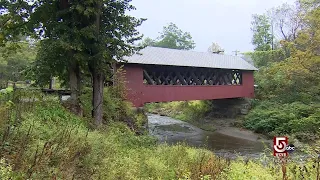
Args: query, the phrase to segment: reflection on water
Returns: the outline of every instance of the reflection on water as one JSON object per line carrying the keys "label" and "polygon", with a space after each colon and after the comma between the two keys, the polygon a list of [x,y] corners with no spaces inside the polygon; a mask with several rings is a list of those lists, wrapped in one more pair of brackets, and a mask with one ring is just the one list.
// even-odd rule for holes
{"label": "reflection on water", "polygon": [[214,150],[220,150],[232,152],[237,151],[235,152],[244,153],[260,153],[264,150],[264,146],[262,142],[256,141],[252,141],[244,139],[234,137],[226,135],[217,132],[213,132],[208,134],[208,141],[207,139],[208,148]]}
{"label": "reflection on water", "polygon": [[242,155],[251,156],[255,157],[262,153],[265,148],[263,143],[258,141],[252,141],[245,139],[235,137],[222,134],[218,132],[207,132],[200,129],[188,123],[163,116],[155,115],[148,115],[148,122],[150,134],[158,138],[161,142],[165,142],[169,144],[175,144],[179,142],[184,142],[191,146],[201,147],[205,147],[211,150],[220,155],[233,154],[235,155],[237,153]]}

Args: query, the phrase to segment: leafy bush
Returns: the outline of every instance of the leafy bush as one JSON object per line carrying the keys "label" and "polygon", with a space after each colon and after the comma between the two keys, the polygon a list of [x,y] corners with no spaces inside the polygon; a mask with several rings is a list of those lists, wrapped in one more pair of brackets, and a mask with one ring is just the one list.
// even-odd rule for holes
{"label": "leafy bush", "polygon": [[291,126],[292,132],[293,133],[295,133],[297,138],[300,140],[311,140],[313,141],[320,138],[320,112],[318,109],[317,112],[314,113],[307,117],[305,117],[299,120],[294,120],[289,123],[290,128]]}
{"label": "leafy bush", "polygon": [[[105,121],[105,123],[110,122],[116,120],[118,120],[120,117],[118,110],[126,107],[121,106],[122,100],[119,98],[114,96],[112,92],[113,92],[112,87],[110,87],[104,89],[104,100],[103,104],[104,109],[103,110],[104,112],[103,117]],[[92,105],[92,90],[91,88],[87,88],[83,90],[83,94],[81,96],[81,102],[83,106],[84,112],[84,116],[87,117],[91,117]]]}
{"label": "leafy bush", "polygon": [[[284,61],[270,64],[270,66],[263,67],[259,71],[255,73],[255,79],[256,83],[259,87],[256,93],[257,97],[262,100],[274,100],[282,103],[305,102],[303,103],[320,102],[319,95],[320,82],[319,75],[315,71],[311,71],[302,64],[298,59],[294,58],[290,58]],[[311,67],[316,69],[317,65],[316,63],[310,65],[316,67]]]}
{"label": "leafy bush", "polygon": [[260,164],[253,162],[252,161],[246,162],[242,160],[237,160],[239,161],[232,162],[228,169],[224,174],[224,179],[229,180],[242,180],[246,179],[251,180],[251,179],[262,180],[281,179],[280,173],[279,173],[275,175],[270,171]]}
{"label": "leafy bush", "polygon": [[[118,68],[116,72],[113,77],[113,82],[114,82],[113,86],[109,86],[104,89],[103,102],[103,116],[104,124],[109,124],[113,122],[122,122],[126,123],[129,128],[138,134],[143,134],[146,132],[147,118],[144,112],[139,109],[135,112],[130,102],[126,101],[126,90],[125,81],[123,80],[124,76],[124,72],[122,68]],[[83,108],[84,116],[87,118],[91,118],[92,112],[92,88],[85,88],[82,93],[80,98]]]}
{"label": "leafy bush", "polygon": [[221,176],[222,179],[231,180],[236,180],[249,179],[256,180],[254,179],[261,180],[268,180],[297,179],[316,179],[317,174],[317,169],[319,165],[318,162],[311,159],[306,160],[304,163],[297,163],[290,160],[286,160],[283,164],[280,159],[267,158],[262,161],[265,163],[260,163],[259,161],[245,160],[239,159],[231,162],[229,167],[226,169]]}
{"label": "leafy bush", "polygon": [[[133,111],[132,106],[129,102],[123,100],[122,94],[121,96],[117,87],[109,87],[104,89],[103,113],[104,124],[108,124],[119,121],[124,122],[133,130],[139,134],[144,133],[144,127],[147,122],[147,118],[143,112],[137,111]],[[86,88],[81,96],[81,101],[83,108],[84,116],[87,118],[91,118],[92,104],[92,89]]]}
{"label": "leafy bush", "polygon": [[10,180],[12,176],[12,167],[5,162],[5,159],[0,159],[0,179],[3,180]]}
{"label": "leafy bush", "polygon": [[283,61],[284,60],[286,59],[286,55],[284,50],[282,49],[276,49],[278,50],[262,51],[258,51],[247,53],[245,54],[249,56],[253,59],[253,61],[255,66],[257,67],[261,67],[269,65],[270,63]]}
{"label": "leafy bush", "polygon": [[[244,126],[259,133],[263,133],[271,135],[283,135],[288,134],[295,133],[299,139],[298,134],[302,133],[311,135],[310,136],[311,139],[314,135],[318,136],[320,133],[319,129],[320,125],[319,119],[320,105],[318,104],[312,104],[308,105],[301,103],[297,102],[288,104],[280,104],[275,102],[267,101],[263,101],[258,105],[246,116]],[[303,140],[308,140],[307,138]]]}

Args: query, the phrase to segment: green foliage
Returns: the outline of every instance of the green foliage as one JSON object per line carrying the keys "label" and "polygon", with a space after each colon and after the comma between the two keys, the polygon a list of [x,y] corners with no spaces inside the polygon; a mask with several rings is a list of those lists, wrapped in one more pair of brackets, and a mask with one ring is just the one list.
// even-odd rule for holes
{"label": "green foliage", "polygon": [[251,53],[256,65],[261,66],[260,70],[255,75],[256,83],[258,87],[256,94],[257,99],[261,100],[261,104],[255,107],[246,118],[245,126],[258,132],[266,133],[270,135],[293,135],[298,139],[304,141],[314,141],[320,137],[319,116],[320,98],[319,94],[320,90],[320,81],[319,70],[320,66],[319,49],[319,32],[318,28],[320,23],[319,19],[320,15],[320,10],[317,2],[308,2],[315,6],[305,7],[305,2],[300,2],[302,14],[298,16],[304,25],[304,29],[299,29],[298,33],[294,32],[283,41],[281,43],[282,49],[276,51],[279,52],[271,56],[275,51],[259,52]]}
{"label": "green foliage", "polygon": [[281,49],[276,49],[278,50],[262,51],[256,51],[248,53],[245,54],[249,56],[253,59],[253,61],[255,66],[259,68],[265,66],[267,66],[275,62],[279,62],[285,60],[286,58],[285,52]]}
{"label": "green foliage", "polygon": [[37,111],[37,115],[39,119],[40,120],[47,123],[52,123],[56,125],[60,125],[63,126],[69,124],[80,126],[86,126],[86,124],[85,124],[65,109],[60,107],[62,106],[61,105],[54,101],[52,101],[46,100],[46,103],[42,103],[38,105],[35,107],[35,111]]}
{"label": "green foliage", "polygon": [[[289,125],[292,129],[292,133],[296,134],[296,137],[301,140],[309,140],[313,141],[317,140],[320,136],[320,120],[319,122],[320,116],[320,112],[319,110],[307,117],[305,117],[299,120],[296,119],[291,122],[290,123]],[[317,107],[320,108],[320,106]]]}
{"label": "green foliage", "polygon": [[271,31],[271,25],[270,21],[266,15],[259,15],[255,14],[257,15],[253,15],[252,27],[251,30],[252,30],[254,34],[253,35],[252,43],[255,47],[255,50],[260,51],[267,51],[272,49],[273,41],[273,36],[270,31]]}
{"label": "green foliage", "polygon": [[[144,133],[145,129],[145,126],[147,122],[147,118],[143,112],[136,111],[138,112],[133,111],[132,106],[129,102],[124,101],[123,95],[124,91],[123,89],[120,90],[118,86],[111,86],[113,87],[108,87],[104,89],[104,101],[103,116],[104,124],[109,124],[115,122],[122,122],[126,123],[129,128],[135,132],[139,134]],[[81,101],[83,109],[84,116],[91,119],[92,107],[92,90],[89,88],[85,88],[81,97]]]}
{"label": "green foliage", "polygon": [[[47,99],[45,103],[36,102],[32,112],[23,113],[22,117],[23,121],[14,125],[9,128],[5,128],[1,135],[3,139],[0,156],[8,160],[13,167],[13,179],[44,179],[57,177],[63,179],[72,177],[70,173],[71,167],[76,164],[79,159],[79,156],[85,155],[87,151],[86,146],[84,141],[82,141],[86,134],[84,122],[73,115],[56,102]],[[68,171],[63,170],[64,168],[69,169]]]}
{"label": "green foliage", "polygon": [[15,49],[15,42],[17,42],[21,40],[21,36],[26,35],[24,34],[28,32],[28,18],[30,15],[32,11],[33,7],[32,8],[33,3],[29,1],[13,1],[1,0],[0,3],[0,8],[1,6],[0,13],[0,47],[2,46],[6,46],[7,42],[14,42],[10,47]]}
{"label": "green foliage", "polygon": [[69,83],[67,71],[65,66],[67,62],[65,58],[68,58],[67,52],[67,48],[63,46],[62,41],[58,40],[53,41],[49,39],[45,39],[47,40],[42,40],[39,44],[39,46],[35,60],[28,68],[26,71],[26,76],[30,79],[34,80],[34,84],[41,87],[46,87],[50,82],[52,77],[58,77],[60,81],[64,84]]}
{"label": "green foliage", "polygon": [[[284,48],[275,51],[253,52],[252,56],[257,66],[264,66],[257,74],[256,79],[261,91],[259,93],[261,99],[269,99],[273,97],[276,97],[282,101],[288,98],[287,102],[300,101],[318,101],[319,83],[320,82],[318,70],[320,66],[318,54],[319,41],[318,30],[317,28],[320,22],[318,17],[320,8],[308,10],[305,14],[305,19],[304,23],[309,27],[299,31],[298,35],[294,39],[294,41],[290,42],[282,41],[282,47]],[[291,54],[284,53],[289,50]],[[285,57],[286,61],[282,61]],[[303,6],[302,2],[301,6]]]}
{"label": "green foliage", "polygon": [[[119,97],[115,96],[113,87],[108,87],[104,88],[104,117],[105,123],[111,122],[114,121],[120,121],[123,116],[125,116],[126,115],[119,113],[121,112],[125,112],[127,111],[129,106],[127,106],[125,102]],[[84,116],[89,118],[90,116],[91,118],[92,104],[92,90],[89,88],[87,88],[83,90],[83,94],[81,96],[81,101],[83,106],[84,112]]]}
{"label": "green foliage", "polygon": [[144,38],[140,44],[142,46],[155,46],[156,42],[156,40],[154,40],[148,37],[147,37],[145,38]]}
{"label": "green foliage", "polygon": [[226,180],[241,180],[246,179],[255,180],[253,179],[260,180],[280,179],[281,179],[280,173],[276,174],[276,175],[272,173],[269,169],[267,169],[263,166],[254,162],[250,161],[246,163],[246,162],[242,160],[239,160],[235,162],[232,162],[228,169],[224,174]]}
{"label": "green foliage", "polygon": [[0,81],[7,81],[12,80],[10,81],[26,80],[25,76],[25,70],[35,59],[36,50],[36,46],[33,45],[26,41],[23,41],[15,44],[20,47],[14,51],[10,51],[6,48],[4,47],[0,47]]}
{"label": "green foliage", "polygon": [[229,180],[256,179],[267,180],[272,179],[276,180],[289,179],[316,179],[317,173],[317,168],[316,164],[311,159],[307,160],[302,164],[296,163],[290,159],[286,161],[288,162],[283,163],[278,160],[280,159],[275,159],[269,158],[265,159],[259,159],[264,162],[263,164],[249,160],[244,160],[240,158],[239,160],[233,161],[221,177],[224,179]]}
{"label": "green foliage", "polygon": [[268,67],[261,68],[260,70],[256,75],[256,80],[259,87],[258,93],[258,98],[263,99],[268,99],[273,98],[285,103],[288,102],[300,101],[308,103],[312,102],[316,102],[320,100],[318,95],[320,86],[320,80],[317,71],[313,70],[318,68],[318,58],[316,57],[306,58],[305,56],[302,61],[302,59],[298,53],[296,56],[291,57],[285,61],[277,63],[273,63]]}
{"label": "green foliage", "polygon": [[195,44],[189,32],[184,32],[180,29],[178,28],[176,24],[172,23],[171,23],[167,26],[163,26],[163,30],[160,34],[160,36],[155,40],[150,39],[152,38],[145,38],[142,43],[143,46],[150,46],[167,48],[174,49],[190,50],[195,48]]}
{"label": "green foliage", "polygon": [[245,127],[253,130],[259,133],[263,133],[271,135],[285,135],[294,134],[298,139],[303,141],[314,140],[320,135],[320,124],[318,120],[319,114],[320,104],[305,104],[297,102],[288,104],[282,104],[274,102],[264,101],[258,105],[246,116],[245,121]]}
{"label": "green foliage", "polygon": [[0,159],[0,179],[5,180],[10,180],[12,175],[12,167],[5,162],[5,159]]}
{"label": "green foliage", "polygon": [[35,37],[42,39],[36,61],[28,72],[28,77],[34,78],[37,85],[44,86],[49,83],[52,77],[56,76],[65,83],[69,82],[72,96],[70,101],[74,108],[75,113],[79,113],[79,95],[81,91],[80,83],[82,76],[91,75],[93,82],[93,107],[93,115],[97,118],[96,123],[100,125],[102,110],[103,89],[101,85],[104,83],[105,77],[112,73],[110,66],[116,60],[121,60],[122,57],[131,55],[143,47],[134,45],[134,42],[142,38],[137,29],[145,19],[132,17],[126,13],[135,9],[130,0],[122,0],[116,1],[102,0],[80,1],[71,2],[66,0],[48,2],[43,0],[31,2],[26,0],[17,2],[4,0],[0,1],[1,11],[1,19],[0,17],[1,29],[0,42],[13,41],[5,37],[13,37],[17,36],[16,31],[10,25],[17,24],[25,29],[19,29],[22,35],[32,34]]}

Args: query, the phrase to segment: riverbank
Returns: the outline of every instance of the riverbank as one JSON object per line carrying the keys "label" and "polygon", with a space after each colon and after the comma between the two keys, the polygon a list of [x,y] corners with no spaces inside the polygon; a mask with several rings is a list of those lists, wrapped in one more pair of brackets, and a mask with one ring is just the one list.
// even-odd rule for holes
{"label": "riverbank", "polygon": [[[264,161],[265,158],[270,159],[278,160],[278,158],[274,158],[272,149],[273,143],[272,141],[263,139],[251,132],[232,127],[226,128],[222,128],[214,132],[205,131],[186,122],[169,117],[152,114],[147,114],[148,120],[149,134],[157,138],[159,143],[173,146],[177,144],[183,144],[189,147],[206,149],[213,152],[216,156],[228,159],[232,159],[235,160],[239,158],[249,159],[257,162]],[[302,164],[308,161],[308,159],[312,158],[312,152],[301,152],[302,146],[295,146],[299,149],[289,156],[289,161]]]}
{"label": "riverbank", "polygon": [[[236,118],[216,118],[210,111],[212,110],[209,103],[205,101],[194,101],[190,102],[180,102],[158,103],[149,104],[145,106],[148,113],[159,115],[163,117],[166,116],[186,122],[200,129],[212,134],[211,139],[215,142],[208,142],[212,144],[216,143],[220,143],[224,144],[226,142],[216,141],[217,138],[224,139],[227,141],[233,142],[235,144],[240,143],[245,144],[249,141],[252,142],[247,145],[252,147],[252,143],[260,143],[260,145],[257,145],[258,149],[256,149],[254,154],[249,154],[249,157],[259,157],[259,151],[260,154],[266,150],[271,158],[272,156],[272,147],[273,143],[269,136],[266,136],[244,128],[243,126],[245,117],[239,116]],[[308,157],[315,152],[320,152],[318,148],[319,146],[318,142],[314,142],[309,144],[303,143],[293,136],[286,135],[289,137],[289,143],[294,144],[295,146],[295,152],[293,156],[290,156],[300,162],[303,158],[303,162]],[[224,145],[229,147],[229,154],[231,150],[239,150],[235,146],[229,145]],[[214,145],[209,149],[217,153],[216,145]],[[226,156],[229,157],[234,157],[234,152]],[[245,149],[243,154],[248,154],[246,151],[249,149]],[[219,153],[224,156],[225,152]],[[261,149],[261,144],[264,146]]]}
{"label": "riverbank", "polygon": [[255,133],[252,131],[245,129],[240,126],[242,120],[240,116],[236,118],[217,118],[210,115],[210,109],[205,102],[195,101],[191,102],[177,102],[149,104],[145,107],[148,113],[162,116],[166,116],[186,122],[191,124],[196,127],[205,131],[212,132],[217,132],[225,135],[247,140],[254,141],[262,141],[268,144],[272,143],[270,139],[263,135]]}

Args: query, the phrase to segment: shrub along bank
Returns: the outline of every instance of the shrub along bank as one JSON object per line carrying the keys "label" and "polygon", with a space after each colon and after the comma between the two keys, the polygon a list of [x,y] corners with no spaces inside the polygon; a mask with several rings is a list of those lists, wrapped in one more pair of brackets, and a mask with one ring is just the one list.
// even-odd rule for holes
{"label": "shrub along bank", "polygon": [[281,134],[282,135],[290,135],[294,136],[301,141],[314,141],[320,138],[320,130],[319,132],[320,125],[320,104],[314,103],[306,104],[299,102],[287,103],[283,104],[275,102],[269,101],[263,101],[258,103],[250,113],[246,116],[244,125],[248,128],[253,130],[259,133],[267,134],[271,137]]}

